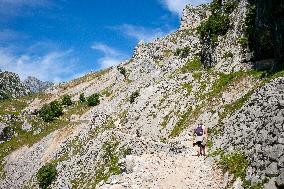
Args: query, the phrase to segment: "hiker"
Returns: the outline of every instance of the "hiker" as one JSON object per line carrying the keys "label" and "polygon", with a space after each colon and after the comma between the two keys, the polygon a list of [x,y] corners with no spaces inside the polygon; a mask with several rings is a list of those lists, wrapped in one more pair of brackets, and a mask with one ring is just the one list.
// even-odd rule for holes
{"label": "hiker", "polygon": [[207,128],[201,123],[200,122],[194,130],[194,135],[196,136],[195,143],[193,143],[193,146],[197,145],[200,148],[197,151],[198,156],[202,155],[205,156],[205,148],[207,141],[208,136],[207,132]]}

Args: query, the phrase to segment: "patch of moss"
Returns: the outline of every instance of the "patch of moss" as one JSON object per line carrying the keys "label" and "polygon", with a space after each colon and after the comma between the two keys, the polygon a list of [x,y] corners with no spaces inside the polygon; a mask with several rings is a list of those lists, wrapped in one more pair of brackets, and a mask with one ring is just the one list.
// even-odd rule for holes
{"label": "patch of moss", "polygon": [[202,68],[202,64],[200,60],[200,57],[196,57],[198,56],[195,57],[187,62],[181,69],[181,71],[180,69],[181,73],[186,73],[200,70]]}
{"label": "patch of moss", "polygon": [[170,137],[175,137],[179,135],[186,127],[187,129],[188,123],[188,122],[192,113],[192,108],[189,108],[186,112],[181,115],[179,120],[178,121],[174,126],[170,134]]}
{"label": "patch of moss", "polygon": [[187,95],[191,95],[190,94],[192,91],[192,85],[189,83],[183,83],[182,86],[182,88],[186,90],[187,91]]}
{"label": "patch of moss", "polygon": [[229,172],[231,174],[235,176],[235,178],[240,178],[243,180],[245,180],[246,173],[249,163],[246,157],[243,153],[239,152],[232,152],[234,153],[227,154],[223,154],[218,164],[219,164],[222,169]]}

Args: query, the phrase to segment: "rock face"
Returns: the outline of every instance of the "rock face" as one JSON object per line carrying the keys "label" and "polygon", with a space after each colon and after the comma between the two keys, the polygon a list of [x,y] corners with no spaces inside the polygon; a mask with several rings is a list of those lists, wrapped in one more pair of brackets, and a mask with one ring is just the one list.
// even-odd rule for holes
{"label": "rock face", "polygon": [[221,147],[222,149],[243,151],[248,156],[250,163],[250,170],[247,176],[255,183],[264,179],[265,178],[270,178],[277,177],[278,184],[283,187],[284,155],[284,78],[278,78],[267,84],[259,89],[253,94],[248,102],[239,110],[226,120],[223,131],[223,135],[220,139]]}
{"label": "rock face", "polygon": [[1,99],[12,98],[16,98],[24,96],[29,94],[30,92],[29,88],[22,83],[18,75],[14,73],[5,71],[4,72],[0,71],[0,101]]}
{"label": "rock face", "polygon": [[194,29],[198,26],[200,25],[201,21],[205,20],[209,16],[210,12],[207,4],[204,4],[197,7],[194,7],[190,5],[187,5],[183,11],[183,13],[181,19],[181,23],[180,28],[181,30],[186,29]]}
{"label": "rock face", "polygon": [[27,79],[25,79],[23,83],[27,86],[28,86],[31,91],[35,93],[39,92],[43,92],[44,91],[50,87],[54,86],[53,85],[53,83],[49,82],[45,82],[41,81],[38,79],[34,77],[29,76]]}
{"label": "rock face", "polygon": [[[17,114],[17,118],[12,140],[16,138],[17,147],[11,148],[10,143],[1,143],[0,150],[6,154],[0,156],[0,188],[38,188],[37,173],[42,166],[51,162],[56,164],[57,176],[50,186],[54,189],[69,188],[161,188],[224,188],[231,183],[234,188],[242,188],[242,180],[238,178],[234,179],[227,172],[223,180],[221,169],[215,168],[211,160],[196,157],[196,150],[193,146],[193,128],[202,121],[208,128],[213,129],[224,123],[224,130],[220,138],[216,138],[213,148],[223,148],[227,151],[239,150],[247,154],[250,161],[247,178],[255,183],[265,177],[271,178],[266,187],[282,185],[283,181],[283,90],[284,77],[279,74],[275,80],[264,79],[250,70],[251,64],[247,58],[248,51],[235,42],[243,34],[244,20],[248,1],[240,0],[238,5],[229,16],[232,24],[227,34],[218,37],[219,43],[215,48],[206,47],[197,34],[196,27],[204,17],[200,11],[207,8],[201,6],[196,9],[189,6],[185,9],[181,29],[164,37],[149,43],[139,42],[131,59],[119,65],[99,72],[90,73],[80,78],[53,86],[48,93],[24,103],[27,105],[17,112],[10,103],[5,108],[5,114]],[[70,107],[64,106],[63,115],[51,123],[44,123],[36,113],[43,105],[58,99],[67,94],[75,101]],[[92,108],[78,101],[82,92],[86,98],[95,93],[100,93],[100,104]],[[204,54],[212,54],[212,69],[206,69],[201,61]],[[233,52],[233,57],[223,58],[227,52]],[[11,126],[9,121],[0,127]]]}

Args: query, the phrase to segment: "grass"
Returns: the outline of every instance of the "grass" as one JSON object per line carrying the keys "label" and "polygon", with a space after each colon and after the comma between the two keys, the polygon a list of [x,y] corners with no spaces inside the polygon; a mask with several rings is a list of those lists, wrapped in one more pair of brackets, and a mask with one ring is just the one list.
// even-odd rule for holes
{"label": "grass", "polygon": [[192,85],[189,83],[183,83],[182,86],[182,88],[186,90],[187,91],[187,95],[191,95],[190,94],[192,91]]}
{"label": "grass", "polygon": [[12,115],[16,115],[16,116],[20,115],[21,111],[27,107],[27,102],[23,100],[13,99],[8,99],[0,101],[0,115],[6,115],[8,114]]}
{"label": "grass", "polygon": [[109,88],[106,88],[102,90],[100,94],[103,96],[110,97],[112,95],[112,91],[109,90]]}
{"label": "grass", "polygon": [[243,153],[239,152],[233,152],[229,154],[222,154],[221,157],[220,161],[218,163],[220,167],[224,170],[229,172],[230,174],[234,175],[235,178],[241,178],[244,182],[246,175],[246,171],[248,167],[249,163],[246,157]]}
{"label": "grass", "polygon": [[163,129],[166,128],[167,125],[171,117],[172,116],[170,116],[173,111],[170,112],[170,113],[165,116],[162,123],[161,122],[161,126]]}
{"label": "grass", "polygon": [[185,128],[187,128],[190,117],[192,113],[192,108],[189,108],[186,112],[181,115],[179,120],[178,121],[174,126],[173,129],[170,134],[170,137],[175,137],[179,135]]}
{"label": "grass", "polygon": [[200,57],[196,57],[198,56],[195,57],[187,62],[184,66],[180,69],[181,73],[186,73],[200,70],[202,68],[202,64],[200,60]]}
{"label": "grass", "polygon": [[77,115],[81,115],[85,112],[89,110],[89,107],[88,107],[83,104],[79,103],[75,103],[67,109],[67,110],[63,116],[49,123],[45,123],[43,120],[36,116],[35,116],[27,121],[33,126],[33,131],[35,131],[40,128],[41,132],[35,135],[34,136],[33,132],[29,132],[22,130],[22,126],[23,122],[19,121],[12,121],[10,124],[11,126],[17,134],[17,136],[15,136],[10,140],[0,144],[0,162],[2,161],[4,157],[5,157],[12,152],[25,145],[31,146],[52,132],[67,126],[71,127],[77,124],[76,122],[72,123],[70,123],[69,119],[71,115],[75,114]]}

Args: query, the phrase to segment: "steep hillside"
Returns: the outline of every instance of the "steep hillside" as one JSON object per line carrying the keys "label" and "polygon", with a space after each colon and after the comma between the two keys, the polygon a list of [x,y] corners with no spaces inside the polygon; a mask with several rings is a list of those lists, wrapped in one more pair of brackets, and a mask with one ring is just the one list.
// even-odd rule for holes
{"label": "steep hillside", "polygon": [[5,71],[3,73],[0,69],[0,100],[10,98],[16,98],[24,96],[29,94],[30,92],[29,88],[23,84],[20,80],[19,76],[17,74]]}
{"label": "steep hillside", "polygon": [[[219,188],[231,187],[236,188],[258,188],[265,184],[266,189],[283,187],[283,109],[283,80],[284,72],[280,70],[258,71],[252,69],[256,63],[252,62],[254,53],[245,39],[247,26],[246,22],[251,4],[245,0],[238,1],[215,1],[210,5],[195,7],[187,6],[184,11],[180,29],[173,33],[149,43],[139,42],[131,59],[117,66],[98,72],[91,73],[72,81],[55,85],[43,94],[1,102],[0,124],[2,128],[0,140],[0,188],[59,188]],[[209,129],[210,139],[207,143],[211,153],[207,158],[197,157],[192,144],[194,139],[192,128],[202,121]],[[264,64],[274,64],[275,60],[262,60]],[[264,135],[271,135],[268,141]]]}
{"label": "steep hillside", "polygon": [[30,90],[35,93],[42,92],[49,88],[54,84],[50,82],[45,82],[41,81],[38,79],[34,77],[29,76],[27,79],[25,79],[23,83],[28,87],[29,87]]}

